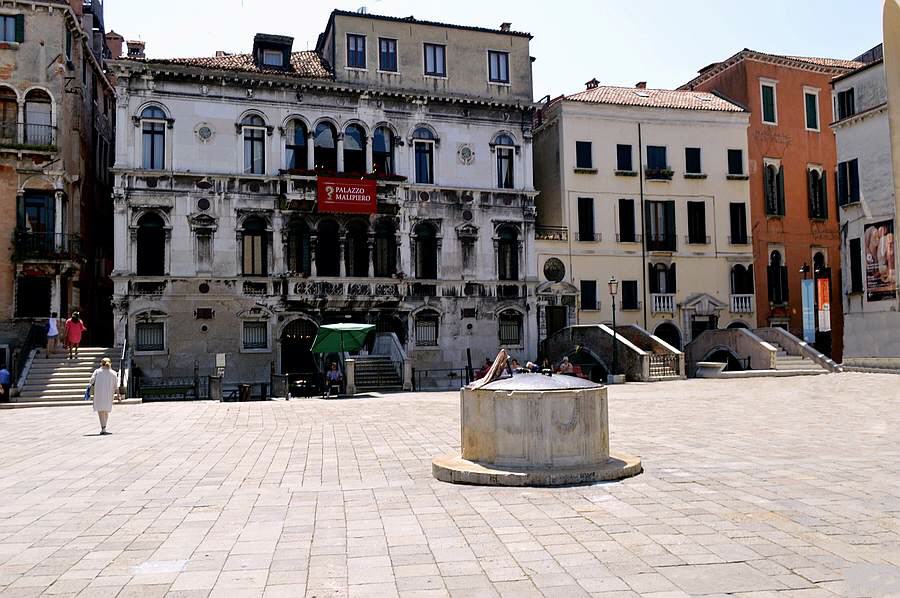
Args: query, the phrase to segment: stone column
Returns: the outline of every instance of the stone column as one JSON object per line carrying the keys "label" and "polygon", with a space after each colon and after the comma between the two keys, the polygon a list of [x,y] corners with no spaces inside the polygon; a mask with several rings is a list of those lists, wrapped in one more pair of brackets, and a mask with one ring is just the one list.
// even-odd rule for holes
{"label": "stone column", "polygon": [[337,170],[340,174],[344,172],[344,137],[343,132],[338,132],[336,136],[337,140],[336,142],[337,160]]}
{"label": "stone column", "polygon": [[314,136],[311,131],[307,138],[307,169],[311,171],[315,169],[315,140]]}
{"label": "stone column", "polygon": [[56,191],[54,195],[55,203],[54,226],[54,246],[57,251],[62,250],[65,246],[65,239],[64,235],[66,231],[63,230],[63,212],[64,206],[63,197],[64,193],[61,191]]}
{"label": "stone column", "polygon": [[66,314],[61,313],[62,284],[62,277],[58,273],[54,278],[51,300],[51,312],[55,312],[65,319]]}
{"label": "stone column", "polygon": [[344,278],[347,276],[346,271],[346,262],[345,262],[347,238],[345,234],[341,234],[339,237],[339,277]]}
{"label": "stone column", "polygon": [[17,143],[21,144],[24,143],[25,121],[24,117],[25,113],[25,104],[24,100],[18,101],[17,110],[17,132],[16,130],[17,138]]}
{"label": "stone column", "polygon": [[124,272],[128,270],[127,257],[127,241],[129,237],[127,234],[127,208],[124,196],[114,196],[114,263],[113,268],[114,272]]}
{"label": "stone column", "polygon": [[317,266],[316,262],[317,246],[317,235],[311,233],[310,238],[310,277],[313,278],[317,277]]}
{"label": "stone column", "polygon": [[375,240],[374,242],[374,237],[370,234],[367,239],[368,257],[368,272],[367,276],[370,278],[374,278],[374,263],[375,259],[374,250]]}
{"label": "stone column", "polygon": [[373,145],[371,139],[364,139],[365,146],[366,172],[371,174],[373,171]]}
{"label": "stone column", "polygon": [[344,362],[344,370],[346,386],[346,390],[345,391],[347,396],[354,396],[356,391],[355,384],[355,359],[346,359]]}

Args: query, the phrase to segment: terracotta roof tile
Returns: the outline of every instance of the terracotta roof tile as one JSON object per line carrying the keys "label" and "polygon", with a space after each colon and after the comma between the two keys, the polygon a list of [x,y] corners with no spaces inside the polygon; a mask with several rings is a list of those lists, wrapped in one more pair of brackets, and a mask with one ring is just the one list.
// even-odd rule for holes
{"label": "terracotta roof tile", "polygon": [[644,89],[632,87],[600,86],[567,96],[566,100],[594,103],[645,107],[734,112],[744,112],[744,108],[711,93],[690,91],[680,91],[653,89]]}
{"label": "terracotta roof tile", "polygon": [[213,69],[253,73],[285,75],[303,78],[331,78],[332,74],[329,65],[315,51],[303,51],[291,53],[291,70],[260,67],[254,60],[252,54],[237,54],[213,57],[181,58],[158,59],[153,57],[137,61],[155,64],[166,64],[190,66]]}
{"label": "terracotta roof tile", "polygon": [[865,63],[853,60],[849,60],[817,57],[808,57],[784,55],[783,57],[790,59],[817,65],[821,66],[845,69],[856,69],[865,64]]}

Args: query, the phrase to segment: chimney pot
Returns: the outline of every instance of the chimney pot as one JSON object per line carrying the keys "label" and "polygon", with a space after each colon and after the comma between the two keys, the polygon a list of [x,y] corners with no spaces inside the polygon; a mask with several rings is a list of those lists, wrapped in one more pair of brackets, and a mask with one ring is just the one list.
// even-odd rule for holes
{"label": "chimney pot", "polygon": [[511,29],[511,23],[509,22],[502,22],[500,26],[500,30],[506,32],[510,31]]}
{"label": "chimney pot", "polygon": [[635,87],[638,89],[646,89],[647,85],[647,82],[645,81],[641,81],[637,83],[636,83]]}
{"label": "chimney pot", "polygon": [[145,42],[138,40],[129,40],[127,43],[127,56],[130,58],[134,58],[141,59],[145,58]]}
{"label": "chimney pot", "polygon": [[592,78],[592,79],[586,82],[585,86],[588,90],[597,88],[599,86],[599,82],[596,78]]}

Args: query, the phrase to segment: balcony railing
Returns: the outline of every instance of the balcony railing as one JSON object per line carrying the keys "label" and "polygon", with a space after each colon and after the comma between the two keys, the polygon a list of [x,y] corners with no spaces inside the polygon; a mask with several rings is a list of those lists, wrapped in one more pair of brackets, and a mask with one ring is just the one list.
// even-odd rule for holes
{"label": "balcony railing", "polygon": [[646,238],[647,242],[646,245],[648,251],[675,251],[677,247],[677,235],[662,234],[656,233],[658,234],[649,234]]}
{"label": "balcony railing", "polygon": [[651,301],[651,309],[652,313],[675,313],[675,295],[671,293],[654,293],[650,295]]}
{"label": "balcony railing", "polygon": [[56,127],[49,125],[20,123],[5,121],[0,123],[0,146],[28,149],[51,148],[56,145]]}
{"label": "balcony railing", "polygon": [[79,235],[60,233],[40,233],[18,230],[15,236],[15,255],[18,260],[31,259],[76,260],[82,258],[82,250],[81,241]]}
{"label": "balcony railing", "polygon": [[755,294],[731,294],[731,313],[752,313],[754,310],[755,298]]}
{"label": "balcony railing", "polygon": [[710,236],[706,235],[705,236],[697,235],[692,236],[690,235],[685,236],[685,241],[687,244],[698,245],[708,245],[712,242]]}
{"label": "balcony railing", "polygon": [[620,243],[641,243],[642,239],[642,234],[628,234],[616,233],[616,241]]}
{"label": "balcony railing", "polygon": [[739,235],[737,236],[729,236],[728,239],[729,244],[736,245],[746,245],[751,244],[751,237],[748,235]]}
{"label": "balcony railing", "polygon": [[600,233],[590,232],[586,232],[578,231],[576,234],[576,239],[581,242],[598,242],[602,240],[602,237]]}
{"label": "balcony railing", "polygon": [[535,226],[535,237],[537,240],[566,241],[568,240],[568,228],[564,226]]}
{"label": "balcony railing", "polygon": [[668,167],[662,168],[653,168],[647,167],[645,170],[645,178],[649,180],[671,180],[674,173],[672,169]]}

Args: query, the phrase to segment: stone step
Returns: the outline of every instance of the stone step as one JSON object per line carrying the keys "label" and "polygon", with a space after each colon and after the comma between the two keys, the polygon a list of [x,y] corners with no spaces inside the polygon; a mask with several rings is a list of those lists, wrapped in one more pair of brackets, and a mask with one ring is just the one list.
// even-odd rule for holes
{"label": "stone step", "polygon": [[[0,403],[0,409],[14,409],[23,408],[46,407],[83,406],[89,406],[93,404],[89,401],[77,400],[64,400],[45,401],[24,401],[5,403]],[[116,406],[121,405],[133,405],[142,403],[141,398],[131,398],[115,403]]]}

